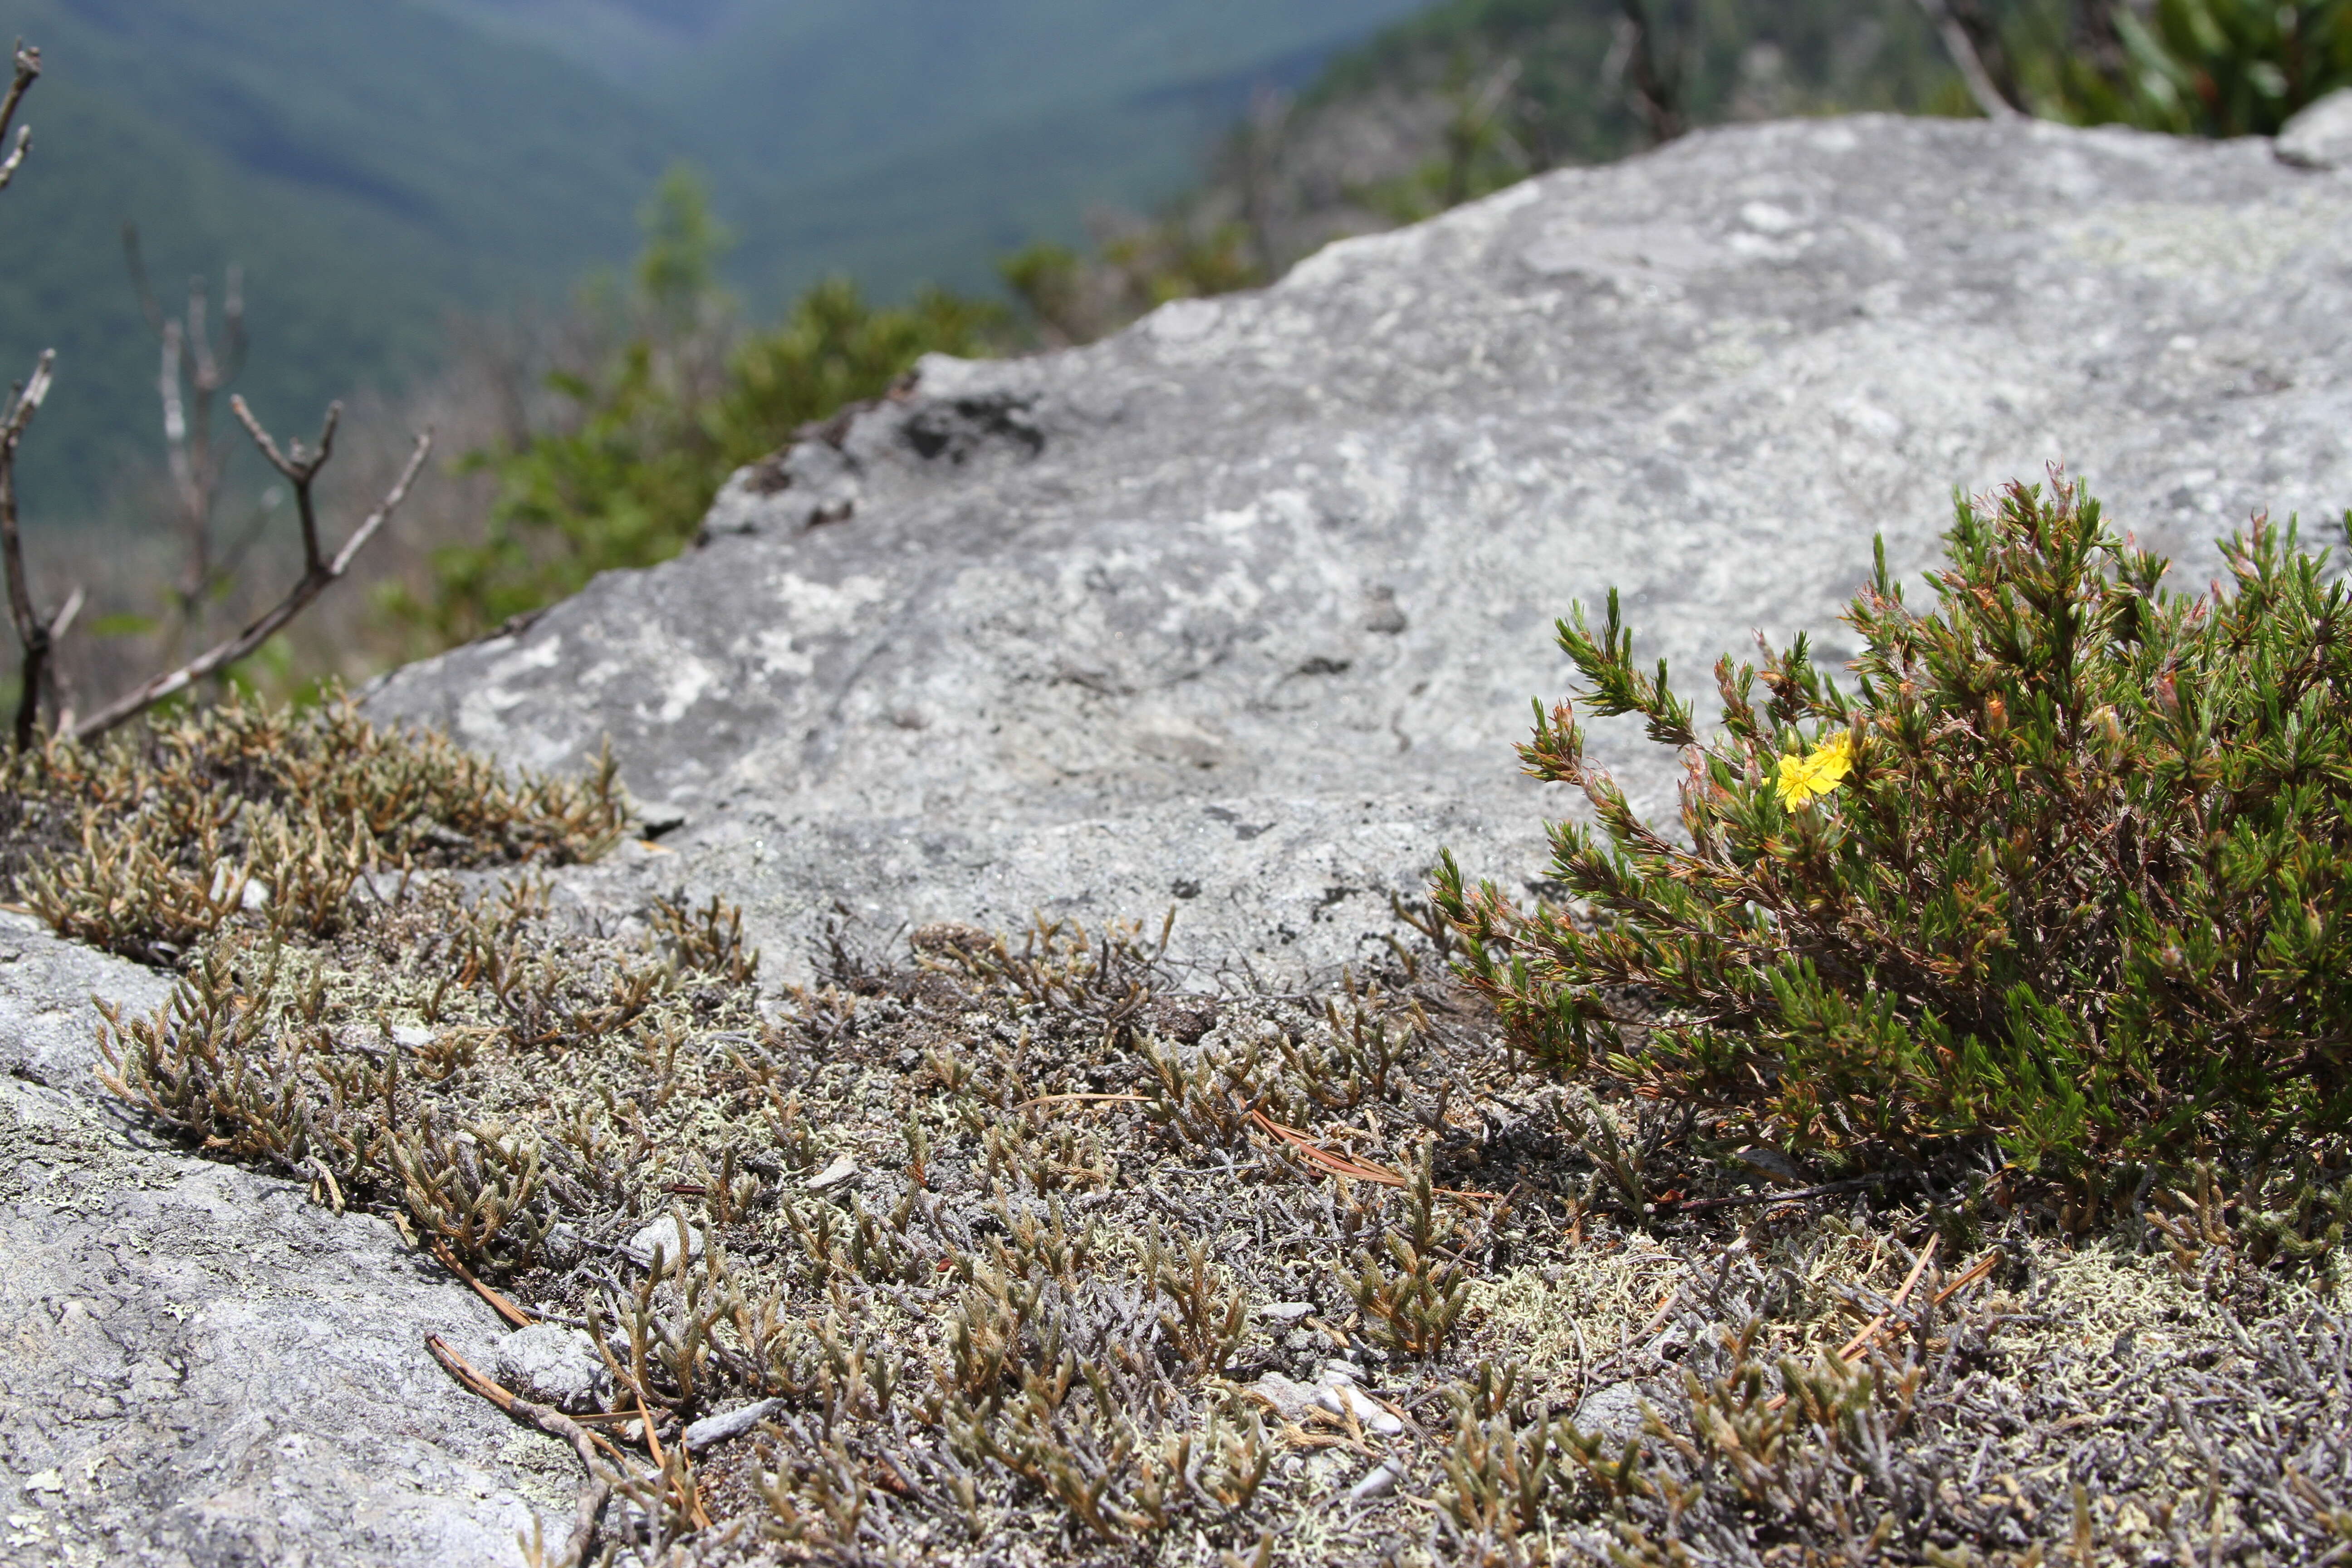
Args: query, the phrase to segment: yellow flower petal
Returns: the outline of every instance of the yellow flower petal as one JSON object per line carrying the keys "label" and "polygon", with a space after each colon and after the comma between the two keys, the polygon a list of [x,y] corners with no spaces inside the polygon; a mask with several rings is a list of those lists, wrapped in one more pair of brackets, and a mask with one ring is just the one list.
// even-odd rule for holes
{"label": "yellow flower petal", "polygon": [[1843,733],[1802,757],[1781,757],[1777,767],[1776,788],[1784,809],[1794,809],[1834,791],[1852,770],[1852,734]]}

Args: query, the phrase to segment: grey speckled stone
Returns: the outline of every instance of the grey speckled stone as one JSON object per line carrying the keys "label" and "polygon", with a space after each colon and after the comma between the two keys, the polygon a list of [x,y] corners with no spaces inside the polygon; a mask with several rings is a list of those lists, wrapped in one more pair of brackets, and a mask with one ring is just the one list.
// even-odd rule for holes
{"label": "grey speckled stone", "polygon": [[500,1330],[487,1306],[406,1249],[383,1222],[315,1205],[299,1186],[188,1155],[133,1131],[94,1084],[95,993],[145,1007],[167,994],[163,980],[134,965],[59,942],[26,921],[0,920],[0,1563],[132,1563],[172,1568],[253,1562],[511,1565],[535,1513],[557,1537],[570,1518],[577,1463],[558,1442],[519,1428],[450,1381],[423,1350],[423,1334],[437,1331],[479,1365],[489,1361]]}
{"label": "grey speckled stone", "polygon": [[551,1323],[538,1323],[509,1332],[499,1342],[494,1373],[501,1385],[524,1398],[574,1414],[599,1408],[611,1391],[612,1377],[591,1336],[582,1331]]}
{"label": "grey speckled stone", "polygon": [[2312,170],[2352,169],[2352,88],[2339,89],[2305,107],[2285,123],[2275,141],[2274,151],[2283,161]]}
{"label": "grey speckled stone", "polygon": [[[369,699],[374,714],[426,721],[520,763],[576,766],[609,734],[630,787],[690,816],[636,874],[741,900],[774,976],[803,969],[810,934],[841,902],[887,933],[900,920],[1024,924],[1034,909],[1097,921],[1180,910],[1179,953],[1286,973],[1379,952],[1393,893],[1414,894],[1439,845],[1509,883],[1538,874],[1539,817],[1570,807],[1517,775],[1529,697],[1563,691],[1551,618],[1621,585],[1641,657],[1667,656],[1696,694],[1717,654],[1810,627],[1832,659],[1852,645],[1832,616],[1867,572],[1874,530],[1906,577],[1933,562],[1953,486],[1981,489],[2062,459],[2092,480],[2117,521],[2206,575],[2214,535],[2259,506],[2326,521],[2352,500],[2352,184],[2282,164],[2261,140],[2221,144],[2043,125],[1859,118],[1714,131],[1618,166],[1552,174],[1411,230],[1335,245],[1263,293],[1171,304],[1101,345],[1013,363],[927,362],[911,394],[840,426],[839,441],[745,471],[717,505],[708,544],[663,568],[605,576],[527,628],[400,672]],[[1670,769],[1621,730],[1597,744],[1651,810],[1672,809]]]}
{"label": "grey speckled stone", "polygon": [[1624,1381],[1606,1385],[1585,1395],[1571,1418],[1578,1430],[1588,1435],[1599,1435],[1617,1446],[1636,1438],[1646,1429],[1648,1397],[1639,1382]]}

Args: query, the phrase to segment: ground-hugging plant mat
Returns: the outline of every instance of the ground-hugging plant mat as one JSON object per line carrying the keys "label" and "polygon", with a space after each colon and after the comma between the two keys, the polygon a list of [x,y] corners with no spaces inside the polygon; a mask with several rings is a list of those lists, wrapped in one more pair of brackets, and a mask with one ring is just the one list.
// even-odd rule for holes
{"label": "ground-hugging plant mat", "polygon": [[[1528,1070],[1424,946],[1326,995],[1181,992],[1155,931],[921,929],[894,962],[840,947],[821,986],[763,999],[729,910],[667,905],[603,926],[526,880],[488,895],[426,876],[332,941],[266,950],[230,921],[172,1015],[112,1037],[123,1088],[222,1148],[302,1163],[320,1201],[381,1208],[513,1322],[574,1327],[572,1415],[520,1407],[517,1431],[576,1432],[593,1548],[618,1562],[901,1561],[991,1563],[1516,1561],[1874,1562],[2318,1561],[2352,1537],[2344,1258],[2260,1268],[2236,1244],[2230,1194],[2153,1190],[2124,1221],[2086,1214],[2070,1247],[2041,1212],[1749,1163],[1666,1107],[1595,1098]],[[557,1397],[522,1381],[563,1346],[504,1356],[477,1331],[434,1352],[488,1403]],[[191,1093],[190,1049],[203,1040],[260,1072],[229,1095]],[[548,1510],[534,1550],[564,1561],[575,1515]]]}

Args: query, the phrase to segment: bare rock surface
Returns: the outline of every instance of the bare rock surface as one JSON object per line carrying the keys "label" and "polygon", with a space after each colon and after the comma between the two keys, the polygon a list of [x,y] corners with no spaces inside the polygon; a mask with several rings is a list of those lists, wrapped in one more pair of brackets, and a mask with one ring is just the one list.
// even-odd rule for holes
{"label": "bare rock surface", "polygon": [[[1551,619],[1621,586],[1639,657],[1668,657],[1686,694],[1706,696],[1715,657],[1810,628],[1832,663],[1853,647],[1833,615],[1868,572],[1874,531],[1906,578],[1933,563],[1951,496],[2064,462],[2194,585],[2216,565],[2213,538],[2259,507],[2326,526],[2352,499],[2352,179],[2284,163],[2264,141],[2209,144],[2118,131],[1860,117],[1715,131],[1616,166],[1555,173],[1413,229],[1334,245],[1260,294],[1174,303],[1103,344],[1010,363],[927,360],[912,391],[735,479],[710,515],[704,546],[662,568],[606,576],[524,628],[398,673],[369,699],[375,715],[428,722],[519,763],[577,767],[609,736],[629,786],[679,826],[630,872],[742,901],[774,975],[804,964],[811,935],[845,907],[880,929],[938,919],[1019,926],[1034,909],[1095,921],[1179,910],[1179,954],[1276,973],[1328,968],[1375,949],[1444,844],[1474,872],[1517,882],[1540,871],[1539,818],[1572,808],[1516,775],[1530,697],[1557,698],[1568,677]],[[1671,810],[1671,762],[1622,731],[1599,744],[1650,810]]]}
{"label": "bare rock surface", "polygon": [[164,981],[141,967],[58,941],[29,921],[5,916],[0,921],[0,1563],[184,1565],[313,1563],[512,1564],[535,1516],[559,1539],[571,1510],[578,1465],[560,1443],[520,1428],[450,1381],[423,1350],[423,1334],[438,1331],[478,1364],[488,1364],[500,1331],[488,1307],[405,1248],[384,1221],[320,1207],[299,1185],[195,1157],[136,1131],[91,1079],[98,1020],[90,994],[150,1008],[167,994]]}

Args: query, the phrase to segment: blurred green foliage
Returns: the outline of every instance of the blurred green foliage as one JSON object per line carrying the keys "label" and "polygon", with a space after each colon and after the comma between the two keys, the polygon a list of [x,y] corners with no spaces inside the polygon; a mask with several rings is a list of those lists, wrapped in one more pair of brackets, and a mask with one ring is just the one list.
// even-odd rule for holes
{"label": "blurred green foliage", "polygon": [[1251,252],[1244,227],[1234,223],[1199,223],[1181,214],[1129,227],[1102,241],[1091,256],[1054,242],[1038,242],[1010,255],[999,263],[999,275],[1037,336],[1055,347],[1094,340],[1170,300],[1224,293],[1269,282],[1268,271]]}
{"label": "blurred green foliage", "polygon": [[2294,112],[2329,91],[2352,85],[2352,6],[2344,0],[2158,0],[2146,5],[2091,4],[2085,0],[2059,14],[2048,7],[2022,9],[2005,22],[2008,50],[2017,60],[2014,99],[2032,112],[2081,124],[2119,122],[2160,132],[2216,137],[2274,134]]}
{"label": "blurred green foliage", "polygon": [[[1535,169],[1617,158],[1648,144],[1651,135],[1623,85],[1625,8],[1621,0],[1445,0],[1338,58],[1300,100],[1302,111],[1385,93],[1439,93],[1452,107],[1445,153],[1428,171],[1426,197],[1447,205]],[[1654,54],[1676,89],[1684,123],[1700,126],[1748,116],[1875,110],[1921,111],[1954,106],[1951,68],[1918,5],[1905,0],[1645,0]]]}
{"label": "blurred green foliage", "polygon": [[870,305],[848,279],[828,279],[805,291],[775,327],[746,333],[718,279],[729,236],[712,215],[699,178],[681,166],[667,174],[642,216],[646,242],[625,299],[607,285],[587,290],[581,310],[619,329],[597,363],[548,374],[569,416],[520,440],[470,451],[461,466],[495,474],[499,490],[483,539],[436,551],[430,595],[396,585],[383,595],[391,615],[443,646],[469,639],[577,590],[600,571],[653,565],[684,548],[729,472],[783,447],[800,428],[856,401],[879,396],[929,351],[969,355],[987,350],[1005,321],[1002,307],[929,289],[894,308]]}
{"label": "blurred green foliage", "polygon": [[[2078,124],[2121,122],[2154,131],[2219,137],[2273,133],[2298,109],[2352,79],[2352,0],[1951,0],[1927,8],[1905,0],[1636,0],[1685,125],[1753,116],[1871,110],[1974,113],[1927,12],[1947,12],[1971,40],[2000,93],[2024,112]],[[1444,0],[1336,59],[1299,102],[1302,111],[1385,95],[1441,92],[1453,108],[1444,153],[1413,177],[1366,194],[1398,218],[1419,218],[1547,166],[1617,157],[1646,144],[1650,132],[1623,90],[1624,0]]]}

